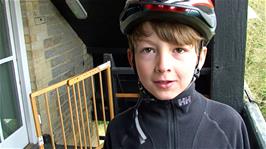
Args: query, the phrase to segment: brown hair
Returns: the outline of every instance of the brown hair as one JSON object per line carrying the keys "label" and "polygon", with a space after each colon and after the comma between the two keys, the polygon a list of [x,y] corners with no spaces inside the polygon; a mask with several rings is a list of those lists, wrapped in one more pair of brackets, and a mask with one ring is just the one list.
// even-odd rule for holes
{"label": "brown hair", "polygon": [[[202,45],[201,41],[204,39],[199,34],[199,33],[190,27],[186,25],[174,23],[175,22],[167,22],[152,20],[154,21],[148,21],[155,32],[160,39],[167,42],[178,45],[182,46],[183,45],[191,45],[195,46],[197,52],[199,48],[200,49]],[[139,24],[128,37],[129,48],[134,51],[135,43],[143,37],[145,37],[149,36],[149,33],[145,32],[144,27],[143,27],[145,23],[144,21],[143,23]]]}

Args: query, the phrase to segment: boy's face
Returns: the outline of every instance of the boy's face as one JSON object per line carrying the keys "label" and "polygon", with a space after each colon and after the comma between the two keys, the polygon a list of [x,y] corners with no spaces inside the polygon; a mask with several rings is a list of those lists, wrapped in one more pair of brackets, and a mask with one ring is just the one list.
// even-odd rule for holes
{"label": "boy's face", "polygon": [[[169,43],[161,40],[156,34],[152,28],[149,23],[145,23],[143,27],[145,32],[149,33],[149,36],[145,36],[138,40],[135,47],[135,53],[132,53],[132,50],[128,49],[128,56],[131,66],[134,66],[132,61],[134,55],[136,68],[140,80],[144,87],[154,96],[160,100],[164,100],[171,99],[175,97],[181,93],[188,86],[192,79],[195,67],[196,67],[198,56],[196,52],[195,47],[191,45],[185,45],[181,46]],[[206,55],[207,49],[203,47],[201,54],[200,53],[199,68],[202,68]]]}

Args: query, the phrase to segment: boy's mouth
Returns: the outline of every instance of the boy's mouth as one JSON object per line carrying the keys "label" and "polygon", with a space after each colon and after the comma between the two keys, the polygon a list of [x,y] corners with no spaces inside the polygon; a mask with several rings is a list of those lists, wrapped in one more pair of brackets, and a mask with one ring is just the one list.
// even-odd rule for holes
{"label": "boy's mouth", "polygon": [[173,85],[175,81],[169,80],[157,80],[159,81],[154,81],[155,85],[160,88],[165,89],[169,88]]}

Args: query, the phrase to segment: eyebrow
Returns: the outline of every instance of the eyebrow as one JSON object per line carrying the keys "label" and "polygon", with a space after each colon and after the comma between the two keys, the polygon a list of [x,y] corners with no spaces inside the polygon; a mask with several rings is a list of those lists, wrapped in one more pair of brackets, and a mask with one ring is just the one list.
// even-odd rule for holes
{"label": "eyebrow", "polygon": [[149,37],[144,38],[146,37],[141,37],[136,41],[139,42],[146,42],[150,44],[155,44],[156,41],[155,41],[148,39],[147,38]]}

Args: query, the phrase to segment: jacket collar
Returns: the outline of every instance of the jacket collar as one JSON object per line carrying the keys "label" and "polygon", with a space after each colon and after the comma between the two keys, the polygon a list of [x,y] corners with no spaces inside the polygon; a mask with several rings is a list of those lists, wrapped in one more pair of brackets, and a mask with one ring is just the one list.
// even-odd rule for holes
{"label": "jacket collar", "polygon": [[180,109],[183,113],[187,113],[191,104],[193,101],[192,99],[193,93],[195,89],[195,83],[192,83],[190,86],[181,93],[174,98],[173,99],[165,100],[159,100],[157,99],[152,95],[145,89],[143,87],[143,89],[140,94],[140,100],[146,102],[155,102],[161,104],[169,104],[169,103]]}

